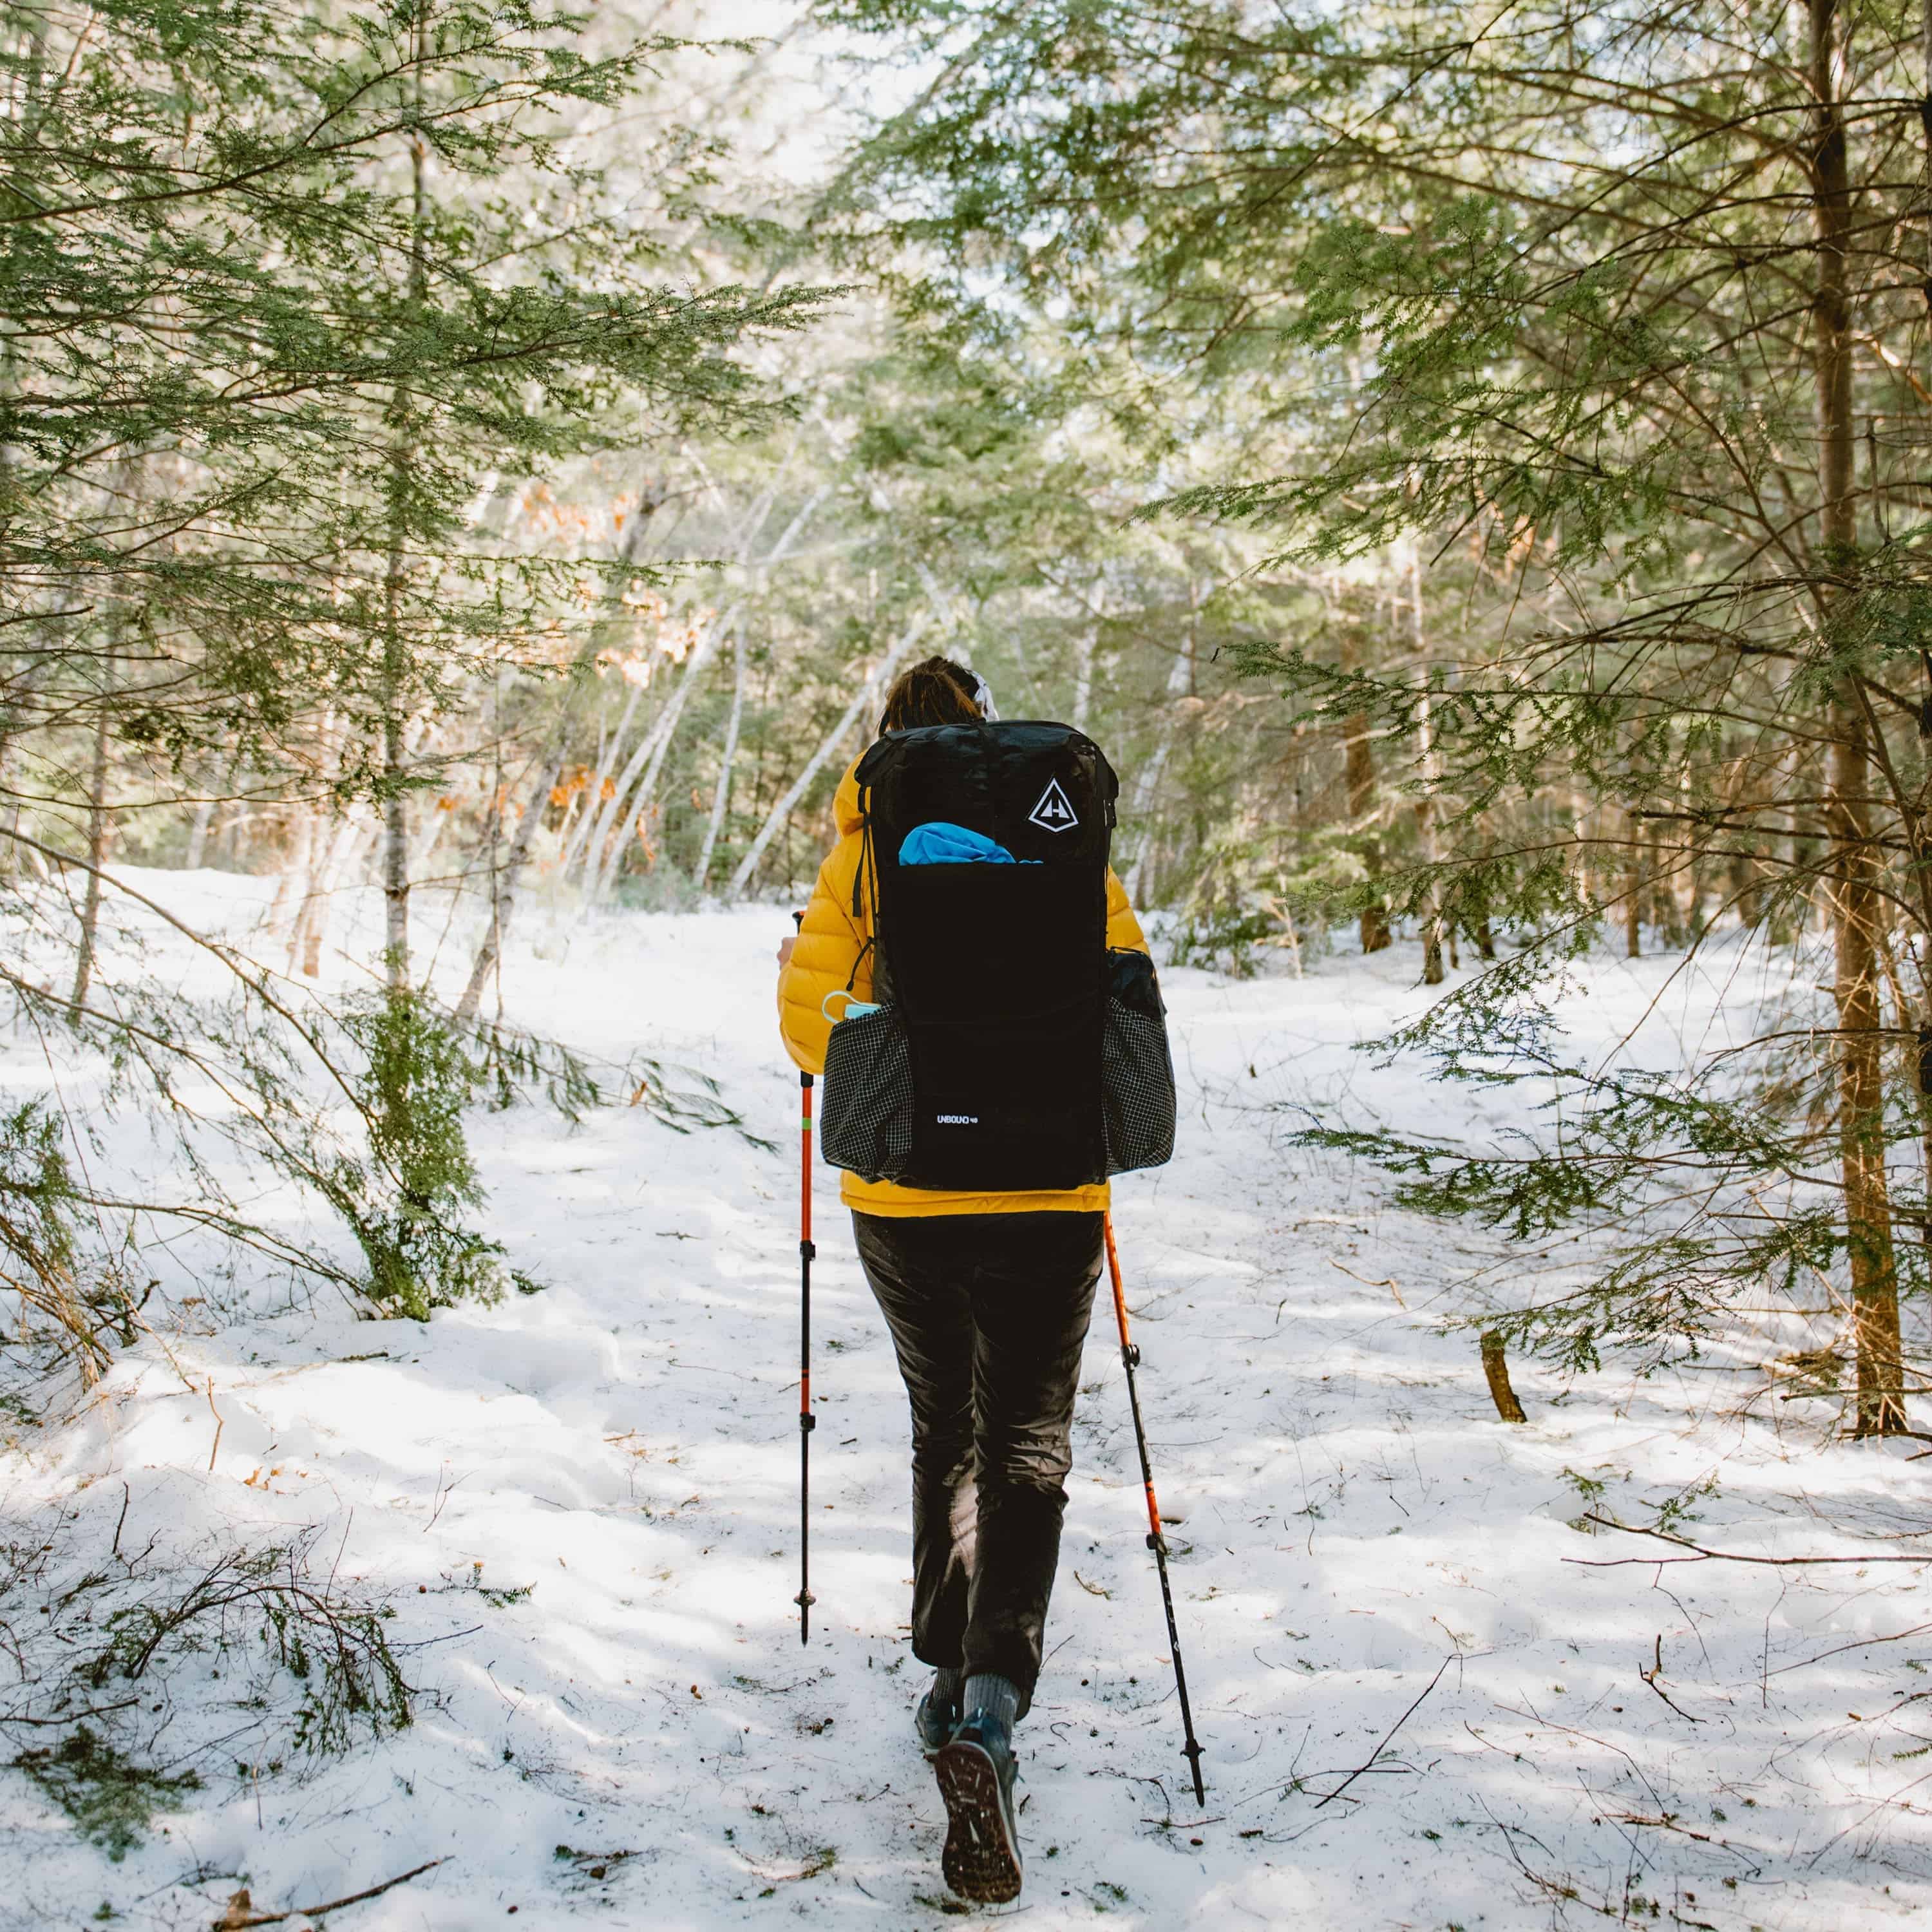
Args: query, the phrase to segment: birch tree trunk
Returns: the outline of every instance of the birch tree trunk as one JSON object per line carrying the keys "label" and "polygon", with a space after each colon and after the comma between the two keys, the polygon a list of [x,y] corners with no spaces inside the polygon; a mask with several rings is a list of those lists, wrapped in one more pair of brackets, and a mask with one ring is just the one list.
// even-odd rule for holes
{"label": "birch tree trunk", "polygon": [[270,916],[271,928],[280,926],[286,907],[292,902],[296,908],[287,926],[287,955],[290,967],[294,966],[314,890],[316,848],[321,834],[320,809],[313,805],[298,807],[298,815],[294,844]]}
{"label": "birch tree trunk", "polygon": [[[646,762],[632,794],[626,795],[638,760],[618,782],[608,822],[623,829],[648,808],[683,711],[715,654],[728,627],[734,624],[742,605],[740,599],[706,628],[686,662],[678,686],[638,754]],[[586,908],[600,904],[609,892],[628,847],[628,838],[622,829],[607,847],[601,838],[593,838],[586,864]],[[783,560],[829,491],[821,488],[798,510],[766,555],[754,566],[754,574],[760,577]],[[738,548],[740,564],[750,563],[750,547],[763,527],[776,491],[768,490],[746,524]]]}
{"label": "birch tree trunk", "polygon": [[226,758],[210,758],[205,778],[212,788],[217,783],[219,771],[219,793],[213,788],[198,803],[191,824],[184,856],[184,868],[197,871],[204,865],[206,844],[219,794],[226,792],[232,784],[235,760],[232,750]]}
{"label": "birch tree trunk", "polygon": [[[1900,1313],[1886,1159],[1882,1042],[1879,977],[1880,884],[1870,824],[1870,749],[1864,708],[1853,678],[1845,677],[1831,704],[1828,799],[1838,1027],[1840,1139],[1856,1354],[1856,1436],[1865,1438],[1904,1430]],[[1848,273],[1853,220],[1846,130],[1840,98],[1846,61],[1845,28],[1838,0],[1808,0],[1814,145],[1811,159],[1818,274],[1813,304],[1814,357],[1818,412],[1821,560],[1827,570],[1841,568],[1856,553],[1852,344]],[[1820,596],[1824,622],[1832,622],[1836,598],[1828,590]]]}
{"label": "birch tree trunk", "polygon": [[[313,818],[310,810],[298,804],[292,808],[291,823],[293,827],[289,853],[279,870],[275,893],[266,920],[266,930],[272,934],[281,930],[286,920],[292,934],[299,922],[302,908],[299,888],[305,889],[308,844],[313,835]],[[296,908],[292,918],[290,914],[290,906]]]}
{"label": "birch tree trunk", "polygon": [[357,865],[373,830],[362,808],[358,807],[346,815],[336,829],[326,859],[316,873],[313,887],[301,917],[302,950],[300,970],[310,980],[320,976],[322,948],[332,912],[335,894],[342,880]]}
{"label": "birch tree trunk", "polygon": [[746,656],[743,624],[741,620],[735,632],[733,694],[712,810],[694,873],[694,885],[702,892],[728,810],[732,775],[741,727],[745,682]]}
{"label": "birch tree trunk", "polygon": [[[407,720],[409,653],[403,629],[403,594],[406,568],[408,472],[418,419],[406,392],[398,384],[392,392],[389,430],[390,536],[384,583],[384,622],[380,693],[382,767],[383,886],[386,913],[384,962],[389,991],[398,995],[408,988],[410,862],[405,736]],[[410,260],[406,286],[410,310],[420,316],[426,298],[427,143],[419,124],[424,110],[423,67],[428,50],[428,9],[425,5],[416,16],[412,38],[413,114],[418,124],[407,136],[412,184]]]}
{"label": "birch tree trunk", "polygon": [[566,839],[557,865],[560,874],[566,873],[580,856],[593,830],[603,819],[604,788],[609,782],[622,742],[643,697],[644,686],[634,684],[616,729],[601,747],[596,771],[586,789],[585,802],[574,830]]}
{"label": "birch tree trunk", "polygon": [[493,882],[491,918],[454,1016],[458,1026],[467,1024],[474,1017],[484,985],[499,962],[508,931],[518,880],[550,796],[561,778],[566,759],[561,730],[554,746],[539,768],[537,786],[526,800],[516,833],[500,875]]}
{"label": "birch tree trunk", "polygon": [[735,610],[707,628],[689,653],[675,690],[639,751],[646,760],[634,792],[626,796],[626,779],[620,779],[613,805],[617,834],[599,862],[600,845],[593,839],[586,871],[590,887],[584,902],[586,909],[601,904],[614,880],[627,847],[627,829],[634,818],[649,806],[670,744],[686,706],[716,654],[724,625],[736,616]]}
{"label": "birch tree trunk", "polygon": [[584,899],[586,904],[601,874],[606,849],[631,789],[645,765],[652,758],[662,740],[668,718],[675,722],[670,701],[645,730],[625,765],[611,783],[610,794],[598,806],[580,848]]}
{"label": "birch tree trunk", "polygon": [[1100,618],[1097,610],[1092,627],[1083,630],[1076,648],[1076,676],[1072,721],[1075,729],[1086,732],[1090,710],[1094,664],[1097,650]]}
{"label": "birch tree trunk", "polygon": [[[290,969],[295,970],[301,958],[306,957],[307,936],[319,910],[318,890],[326,858],[333,856],[333,832],[323,803],[319,801],[302,808],[290,866],[284,874],[269,923],[278,924],[285,902],[292,894],[298,894],[298,902],[289,924],[288,956]],[[337,722],[332,712],[325,714],[317,734],[321,756],[340,760],[340,748],[335,743]]]}
{"label": "birch tree trunk", "polygon": [[430,860],[439,846],[450,820],[454,816],[453,809],[446,809],[443,800],[439,799],[430,815],[429,826],[418,839],[410,856],[411,878],[424,877]]}
{"label": "birch tree trunk", "polygon": [[734,899],[742,897],[762,856],[825,763],[846,738],[868,705],[877,701],[887,679],[925,630],[929,618],[922,611],[915,616],[904,633],[888,650],[790,788],[776,802],[760,831],[731,878],[726,896]]}
{"label": "birch tree trunk", "polygon": [[200,800],[192,820],[184,856],[184,870],[199,870],[203,866],[206,842],[215,803],[212,795]]}
{"label": "birch tree trunk", "polygon": [[1178,700],[1188,692],[1192,677],[1192,653],[1184,647],[1178,652],[1167,681],[1160,730],[1154,753],[1138,776],[1130,804],[1130,814],[1138,834],[1134,861],[1124,886],[1130,902],[1138,908],[1155,841],[1146,826],[1146,819],[1158,795],[1160,784],[1169,758],[1178,722]]}
{"label": "birch tree trunk", "polygon": [[[599,814],[603,788],[615,765],[624,739],[643,697],[644,686],[634,684],[615,732],[602,744],[594,777],[588,788],[574,826],[567,828],[564,845],[559,856],[556,876],[560,879],[576,862]],[[579,670],[592,667],[616,626],[625,621],[624,584],[615,582],[578,662]],[[622,566],[635,565],[640,553],[646,531],[662,502],[662,496],[653,496],[647,488],[641,491],[639,506],[629,519],[616,561]]]}

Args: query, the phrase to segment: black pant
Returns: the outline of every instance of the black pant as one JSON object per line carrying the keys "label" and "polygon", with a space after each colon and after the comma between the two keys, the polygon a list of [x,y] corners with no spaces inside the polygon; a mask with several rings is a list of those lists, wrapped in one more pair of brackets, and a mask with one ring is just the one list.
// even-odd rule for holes
{"label": "black pant", "polygon": [[914,1559],[914,1653],[928,1665],[1005,1676],[1018,1687],[1024,1713],[1040,1671],[1046,1615],[1055,1573],[1070,1456],[1070,1436],[1082,1350],[1102,1256],[1102,1215],[1060,1212],[890,1218],[854,1213],[858,1256],[890,1330],[911,1408]]}

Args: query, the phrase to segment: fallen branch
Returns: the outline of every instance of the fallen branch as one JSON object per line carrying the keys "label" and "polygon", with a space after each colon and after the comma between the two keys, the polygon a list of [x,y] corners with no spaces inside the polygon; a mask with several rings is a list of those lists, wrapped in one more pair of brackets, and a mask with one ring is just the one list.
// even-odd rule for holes
{"label": "fallen branch", "polygon": [[1766,1676],[1783,1674],[1806,1667],[1836,1655],[1879,1645],[1900,1641],[1932,1630],[1932,1624],[1921,1624],[1888,1636],[1863,1638],[1765,1673]]}
{"label": "fallen branch", "polygon": [[1678,1707],[1662,1688],[1659,1682],[1663,1671],[1661,1657],[1661,1632],[1655,1636],[1653,1669],[1647,1671],[1641,1666],[1638,1666],[1639,1676],[1676,1714],[1694,1724],[1704,1721]]}
{"label": "fallen branch", "polygon": [[[1932,1562],[1932,1556],[1766,1556],[1710,1549],[1666,1531],[1624,1523],[1616,1519],[1586,1510],[1581,1519],[1609,1528],[1663,1541],[1694,1553],[1690,1556],[1674,1561],[1726,1560],[1768,1567],[1790,1567],[1826,1564],[1906,1564],[1922,1565]],[[1586,1567],[1619,1567],[1660,1560],[1633,1558],[1610,1560],[1568,1558],[1563,1560]]]}
{"label": "fallen branch", "polygon": [[101,1718],[137,1704],[142,1700],[137,1696],[125,1699],[105,1706],[88,1708],[56,1716],[36,1717],[20,1713],[0,1713],[0,1725],[14,1724],[37,1727],[58,1727],[92,1718]]}
{"label": "fallen branch", "polygon": [[1355,1780],[1372,1768],[1390,1740],[1434,1689],[1451,1661],[1455,1660],[1456,1652],[1445,1657],[1427,1685],[1378,1744],[1370,1760],[1350,1773],[1336,1789],[1321,1798],[1314,1808],[1319,1809],[1342,1795]]}
{"label": "fallen branch", "polygon": [[1608,1814],[1617,1822],[1676,1832],[1702,1843],[1716,1842],[1712,1835],[1693,1830],[1677,1822],[1676,1814],[1664,1814],[1654,1818],[1634,1813]]}
{"label": "fallen branch", "polygon": [[244,1932],[244,1929],[281,1923],[294,1918],[318,1918],[354,1904],[372,1899],[446,1862],[440,1857],[364,1890],[321,1904],[267,1914],[256,1914],[251,1911],[249,1893],[245,1888],[235,1894],[222,1918],[212,1922],[212,1932]]}
{"label": "fallen branch", "polygon": [[1391,1290],[1399,1306],[1406,1308],[1406,1305],[1402,1299],[1398,1283],[1392,1278],[1373,1281],[1361,1275],[1332,1256],[1329,1258],[1331,1265],[1365,1286],[1377,1288],[1386,1288]]}

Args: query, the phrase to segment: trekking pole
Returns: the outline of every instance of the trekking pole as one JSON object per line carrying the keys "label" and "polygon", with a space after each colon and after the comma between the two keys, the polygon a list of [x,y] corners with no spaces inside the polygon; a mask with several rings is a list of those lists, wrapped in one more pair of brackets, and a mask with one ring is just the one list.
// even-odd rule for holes
{"label": "trekking pole", "polygon": [[[815,1600],[808,1586],[809,1501],[809,1444],[815,1423],[811,1406],[810,1366],[811,1307],[811,1266],[816,1252],[812,1237],[812,1168],[813,1075],[801,1070],[801,1232],[799,1246],[801,1272],[801,1312],[800,1396],[800,1589],[794,1600],[801,1611],[800,1639],[802,1646],[808,1643],[809,1610]],[[802,928],[802,914],[794,913],[795,927]]]}
{"label": "trekking pole", "polygon": [[1109,1214],[1104,1221],[1105,1242],[1130,1401],[1142,1470],[1150,1529],[1146,1543],[1156,1557],[1186,1741],[1183,1750],[1189,1762],[1198,1806],[1204,1805],[1204,1791],[1199,1761],[1202,1751],[1195,1735],[1168,1570],[1168,1555],[1151,1474],[1148,1446],[1137,1392],[1136,1371],[1140,1360],[1138,1347],[1130,1340],[1120,1266]]}

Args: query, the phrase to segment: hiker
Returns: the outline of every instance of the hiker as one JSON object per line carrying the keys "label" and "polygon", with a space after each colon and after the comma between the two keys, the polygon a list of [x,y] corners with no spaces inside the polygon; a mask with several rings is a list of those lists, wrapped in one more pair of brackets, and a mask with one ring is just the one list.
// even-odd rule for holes
{"label": "hiker", "polygon": [[[866,1178],[848,1169],[842,1185],[864,1273],[890,1328],[911,1411],[914,1562],[913,1652],[935,1672],[914,1716],[919,1742],[932,1758],[950,1816],[944,1870],[953,1891],[978,1903],[1016,1897],[1022,1880],[1013,1803],[1013,1726],[1027,1714],[1042,1664],[1044,1623],[1057,1568],[1076,1385],[1103,1249],[1106,1180],[1068,1187],[946,1189]],[[780,947],[779,1010],[785,1047],[802,1070],[822,1072],[834,1023],[876,1010],[878,858],[864,838],[857,763],[845,774],[833,806],[838,842],[823,864],[796,938]],[[880,736],[995,718],[988,688],[966,667],[934,656],[901,674],[886,695]],[[1013,854],[960,825],[920,824],[898,852],[900,862],[1010,861]],[[1111,954],[1147,955],[1147,944],[1119,880],[1105,869],[1104,946]],[[959,922],[937,941],[970,976],[986,935]],[[1051,782],[1034,808],[1034,824],[1055,832],[1055,814],[1073,815],[1065,790]],[[1060,727],[1006,726],[1005,733],[1059,733],[1114,782],[1089,741]],[[1104,856],[1094,860],[1093,935],[1100,938],[1099,880]],[[1028,890],[1060,874],[1040,860]],[[1096,957],[1091,973],[1097,987],[1107,967]]]}

